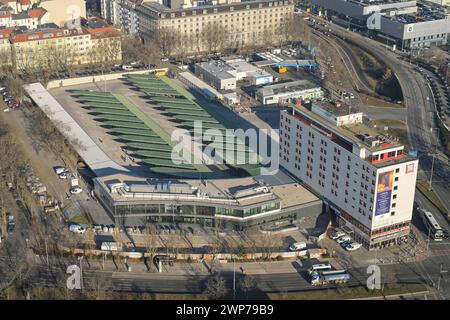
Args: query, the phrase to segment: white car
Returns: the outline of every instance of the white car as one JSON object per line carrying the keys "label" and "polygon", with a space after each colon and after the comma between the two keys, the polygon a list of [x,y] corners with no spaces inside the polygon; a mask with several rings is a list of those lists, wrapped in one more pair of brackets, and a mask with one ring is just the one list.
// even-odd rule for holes
{"label": "white car", "polygon": [[341,237],[347,235],[342,231],[335,231],[331,234],[330,238],[333,240],[335,240]]}
{"label": "white car", "polygon": [[67,179],[67,178],[69,174],[69,172],[67,171],[64,172],[58,175],[60,179]]}
{"label": "white car", "polygon": [[348,251],[353,251],[357,250],[362,246],[361,244],[356,242],[353,242],[351,243],[344,248]]}
{"label": "white car", "polygon": [[73,194],[80,194],[82,192],[82,188],[78,186],[74,186],[76,187],[72,187],[70,190],[70,193]]}
{"label": "white car", "polygon": [[344,242],[352,240],[351,239],[351,237],[347,235],[345,235],[340,237],[335,241],[340,244]]}

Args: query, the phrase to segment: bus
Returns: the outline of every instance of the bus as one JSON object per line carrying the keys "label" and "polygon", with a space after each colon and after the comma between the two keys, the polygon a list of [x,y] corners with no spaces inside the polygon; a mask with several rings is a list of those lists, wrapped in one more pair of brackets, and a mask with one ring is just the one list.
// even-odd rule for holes
{"label": "bus", "polygon": [[442,241],[443,239],[444,234],[444,230],[442,229],[437,221],[431,212],[423,210],[424,209],[419,208],[419,212],[421,213],[422,219],[432,239],[436,241]]}
{"label": "bus", "polygon": [[330,264],[326,263],[327,264],[317,264],[313,265],[307,270],[309,275],[310,275],[314,272],[326,271],[330,271],[332,270],[332,266]]}

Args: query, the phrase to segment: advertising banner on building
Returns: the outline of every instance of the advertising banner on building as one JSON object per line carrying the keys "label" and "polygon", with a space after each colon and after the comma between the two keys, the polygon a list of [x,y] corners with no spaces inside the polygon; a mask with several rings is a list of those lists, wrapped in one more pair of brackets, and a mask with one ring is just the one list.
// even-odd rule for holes
{"label": "advertising banner on building", "polygon": [[390,171],[388,172],[380,173],[378,177],[377,192],[376,199],[375,216],[376,216],[388,213],[390,211],[391,199],[392,188],[394,175],[394,171]]}

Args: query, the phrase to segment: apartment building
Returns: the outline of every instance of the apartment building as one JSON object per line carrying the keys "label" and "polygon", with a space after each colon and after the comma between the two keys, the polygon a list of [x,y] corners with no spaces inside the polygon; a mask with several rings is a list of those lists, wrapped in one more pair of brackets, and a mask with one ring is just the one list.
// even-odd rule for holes
{"label": "apartment building", "polygon": [[8,28],[17,27],[21,26],[30,29],[37,28],[48,15],[47,11],[41,8],[31,9],[15,13],[8,8],[2,7],[4,8],[0,8],[0,27]]}
{"label": "apartment building", "polygon": [[292,16],[294,9],[294,4],[292,0],[282,0],[278,1],[266,0],[258,1],[245,1],[233,3],[200,6],[187,8],[171,8],[156,2],[142,4],[136,8],[138,14],[139,34],[146,41],[153,41],[157,38],[168,47],[165,53],[169,54],[192,53],[203,51],[218,51],[231,47],[236,47],[269,43],[278,43],[283,34],[282,29]]}
{"label": "apartment building", "polygon": [[[121,54],[121,34],[116,28],[88,28],[82,27],[78,29],[64,29],[63,28],[48,28],[24,31],[13,30],[5,35],[3,39],[5,50],[10,53],[11,64],[18,70],[40,70],[43,68],[51,70],[56,66],[66,66],[73,65],[94,64],[105,62],[120,61],[122,57]],[[9,45],[9,50],[5,48]]]}
{"label": "apartment building", "polygon": [[309,109],[301,106],[280,113],[280,165],[307,184],[316,194],[320,195],[337,217],[338,223],[353,233],[354,239],[370,250],[396,244],[406,240],[409,234],[412,215],[417,172],[418,160],[407,155],[404,150],[404,146],[394,141],[388,141],[383,137],[379,136],[363,123],[363,113],[347,114],[328,108],[312,105]]}
{"label": "apartment building", "polygon": [[133,35],[138,33],[138,16],[136,8],[144,3],[148,2],[152,2],[155,0],[101,0],[101,9],[100,11],[103,18],[110,23],[115,24],[122,32],[126,34]]}

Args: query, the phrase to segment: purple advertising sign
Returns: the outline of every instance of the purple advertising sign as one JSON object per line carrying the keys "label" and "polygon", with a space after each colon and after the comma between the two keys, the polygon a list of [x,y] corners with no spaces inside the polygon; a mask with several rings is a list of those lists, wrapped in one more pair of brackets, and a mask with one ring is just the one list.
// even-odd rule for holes
{"label": "purple advertising sign", "polygon": [[393,181],[394,171],[388,171],[390,172],[380,173],[378,177],[377,192],[375,210],[375,216],[376,216],[388,213],[390,211],[391,201],[391,197]]}

